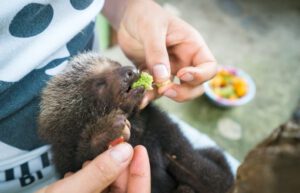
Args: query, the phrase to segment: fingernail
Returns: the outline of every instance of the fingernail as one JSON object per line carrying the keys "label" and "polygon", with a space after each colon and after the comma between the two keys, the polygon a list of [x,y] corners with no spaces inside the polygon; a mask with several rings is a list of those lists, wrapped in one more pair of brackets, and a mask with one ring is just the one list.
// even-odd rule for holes
{"label": "fingernail", "polygon": [[156,64],[153,68],[153,73],[156,78],[161,79],[165,79],[169,78],[169,73],[165,65],[161,64]]}
{"label": "fingernail", "polygon": [[111,147],[110,154],[111,158],[117,162],[120,163],[122,163],[128,160],[131,156],[133,151],[131,146],[129,144],[125,143],[122,143],[118,145],[112,148]]}
{"label": "fingernail", "polygon": [[187,81],[192,81],[194,78],[192,74],[190,73],[185,73],[184,75],[180,77],[181,80],[185,81],[189,82]]}
{"label": "fingernail", "polygon": [[170,98],[173,98],[177,96],[177,92],[175,91],[176,90],[171,89],[167,90],[164,94],[166,96]]}

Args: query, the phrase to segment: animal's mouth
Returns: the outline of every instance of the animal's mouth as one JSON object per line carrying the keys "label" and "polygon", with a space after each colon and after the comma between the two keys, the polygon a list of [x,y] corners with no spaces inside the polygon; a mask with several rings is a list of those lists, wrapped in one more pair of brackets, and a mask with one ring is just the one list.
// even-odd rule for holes
{"label": "animal's mouth", "polygon": [[126,95],[132,95],[143,94],[145,90],[143,87],[133,88],[132,87],[133,83],[139,79],[140,75],[140,73],[134,73],[134,77],[133,75],[132,78],[129,80],[125,90]]}
{"label": "animal's mouth", "polygon": [[127,96],[134,96],[143,95],[145,93],[145,89],[142,87],[138,87],[140,88],[136,88],[132,89],[133,88],[128,89],[127,93],[126,91]]}
{"label": "animal's mouth", "polygon": [[145,94],[146,93],[144,88],[142,87],[133,88],[132,86],[134,82],[138,80],[140,78],[140,74],[136,72],[133,72],[127,79],[126,81],[123,81],[120,94],[118,97],[118,107],[122,110],[129,116],[133,115],[135,113],[139,112],[139,107]]}

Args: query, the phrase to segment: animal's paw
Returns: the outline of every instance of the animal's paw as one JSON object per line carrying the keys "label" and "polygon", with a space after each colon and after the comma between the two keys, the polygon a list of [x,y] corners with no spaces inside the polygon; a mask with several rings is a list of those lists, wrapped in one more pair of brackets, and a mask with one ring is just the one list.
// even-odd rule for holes
{"label": "animal's paw", "polygon": [[[129,140],[130,136],[130,131],[131,125],[126,116],[122,114],[118,114],[114,117],[112,127],[112,130],[118,131],[115,133],[119,133],[120,131],[120,136],[116,136],[119,137],[116,139],[123,138],[125,140]],[[111,144],[114,145],[116,144]]]}
{"label": "animal's paw", "polygon": [[93,158],[100,153],[104,152],[108,148],[124,141],[128,140],[130,136],[130,130],[131,126],[125,114],[121,110],[116,110],[103,117],[99,117],[96,121],[90,123],[86,127],[82,132],[80,138],[78,148],[81,152],[87,152],[89,158]]}
{"label": "animal's paw", "polygon": [[97,134],[93,136],[92,140],[93,146],[99,146],[96,144],[103,144],[107,147],[113,146],[125,141],[129,140],[130,136],[130,131],[131,125],[126,116],[122,111],[119,110],[111,112],[108,116],[100,118],[98,123],[97,125],[99,126]]}

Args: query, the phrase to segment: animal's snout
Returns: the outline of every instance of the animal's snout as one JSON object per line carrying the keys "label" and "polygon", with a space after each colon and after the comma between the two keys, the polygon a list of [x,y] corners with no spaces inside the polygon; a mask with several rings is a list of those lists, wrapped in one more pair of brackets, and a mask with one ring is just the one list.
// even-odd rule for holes
{"label": "animal's snout", "polygon": [[122,67],[120,70],[121,76],[124,82],[132,84],[130,83],[134,82],[138,77],[138,72],[136,68],[129,66],[125,66],[127,67]]}

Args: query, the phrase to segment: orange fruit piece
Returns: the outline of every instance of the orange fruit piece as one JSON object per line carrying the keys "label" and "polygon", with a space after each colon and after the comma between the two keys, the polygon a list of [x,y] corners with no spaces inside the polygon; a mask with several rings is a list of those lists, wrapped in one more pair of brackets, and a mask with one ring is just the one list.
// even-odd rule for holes
{"label": "orange fruit piece", "polygon": [[247,87],[243,86],[239,86],[241,87],[237,87],[235,90],[238,97],[242,97],[242,96],[246,95],[247,91]]}
{"label": "orange fruit piece", "polygon": [[214,88],[223,86],[225,82],[224,83],[224,79],[219,75],[215,76],[211,81],[211,86],[214,87]]}
{"label": "orange fruit piece", "polygon": [[115,139],[109,143],[109,148],[112,147],[113,147],[119,144],[124,142],[124,137],[122,136],[120,137]]}

